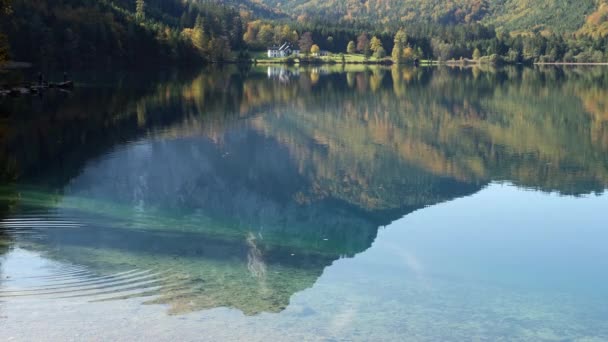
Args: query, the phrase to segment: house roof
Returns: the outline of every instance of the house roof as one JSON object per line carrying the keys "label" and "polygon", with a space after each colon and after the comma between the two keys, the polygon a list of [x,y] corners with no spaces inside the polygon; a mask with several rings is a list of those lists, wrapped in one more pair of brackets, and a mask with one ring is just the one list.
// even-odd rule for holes
{"label": "house roof", "polygon": [[280,46],[276,46],[276,45],[268,47],[268,50],[273,50],[284,51],[290,49],[294,50],[293,49],[290,43],[286,42],[285,42]]}

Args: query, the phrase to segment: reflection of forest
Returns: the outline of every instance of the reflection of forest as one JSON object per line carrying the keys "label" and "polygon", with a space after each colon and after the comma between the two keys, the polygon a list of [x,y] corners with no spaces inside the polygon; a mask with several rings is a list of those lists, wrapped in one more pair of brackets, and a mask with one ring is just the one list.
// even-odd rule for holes
{"label": "reflection of forest", "polygon": [[[351,256],[368,248],[376,237],[378,227],[419,208],[473,193],[492,180],[505,180],[546,191],[576,194],[603,191],[608,185],[608,119],[606,115],[607,76],[603,72],[553,69],[464,70],[442,69],[392,69],[359,67],[345,70],[330,66],[323,70],[303,69],[287,82],[253,70],[211,70],[192,77],[170,75],[160,82],[128,83],[116,89],[82,89],[68,98],[47,98],[44,109],[20,102],[2,107],[11,113],[3,123],[0,135],[3,178],[19,180],[11,192],[2,190],[2,210],[13,217],[33,208],[57,217],[86,223],[87,229],[53,229],[37,232],[36,241],[23,234],[17,239],[27,247],[39,250],[54,258],[117,271],[131,267],[171,272],[173,280],[163,285],[157,302],[171,304],[173,313],[223,306],[238,308],[247,314],[282,311],[292,294],[312,285],[325,267],[342,256]],[[14,114],[15,108],[26,114],[18,118]]]}
{"label": "reflection of forest", "polygon": [[141,74],[136,78],[132,75],[126,74],[114,75],[110,77],[94,74],[87,76],[100,84],[95,86],[85,83],[72,93],[58,92],[49,92],[39,97],[24,97],[16,99],[1,99],[0,104],[0,157],[2,168],[0,172],[0,180],[12,180],[30,176],[62,165],[61,172],[77,171],[84,161],[120,143],[134,138],[145,133],[148,128],[170,123],[176,118],[169,118],[157,112],[149,112],[146,119],[146,104],[157,109],[162,104],[165,110],[170,110],[173,98],[163,98],[162,94],[172,92],[177,80],[183,81],[184,75],[159,73],[156,78]]}
{"label": "reflection of forest", "polygon": [[[432,69],[418,70],[355,67],[342,73],[342,67],[330,67],[322,73],[314,69],[300,71],[298,77],[287,83],[265,77],[264,72],[227,70],[202,73],[194,79],[176,75],[140,87],[128,82],[117,88],[85,89],[69,98],[50,98],[32,109],[28,102],[1,110],[27,113],[25,119],[3,121],[0,129],[2,169],[5,179],[48,167],[45,160],[52,163],[56,156],[61,156],[64,163],[81,161],[96,148],[105,148],[147,133],[151,129],[177,125],[194,130],[198,126],[211,136],[220,136],[224,126],[239,117],[258,115],[252,123],[258,131],[277,139],[290,148],[303,168],[304,164],[313,168],[317,183],[332,180],[336,188],[345,177],[362,182],[361,174],[372,175],[368,170],[355,170],[352,166],[374,167],[378,159],[404,161],[438,175],[468,181],[508,180],[526,186],[575,194],[601,190],[607,185],[608,117],[607,89],[608,77],[601,69],[510,69],[499,71]],[[345,169],[360,174],[340,174]],[[184,134],[183,128],[174,134]]]}
{"label": "reflection of forest", "polygon": [[[331,76],[313,87],[302,72],[299,83],[309,87],[299,87],[295,99],[256,120],[255,125],[267,135],[276,136],[294,151],[301,163],[314,168],[315,177],[338,184],[337,179],[345,179],[340,170],[350,170],[347,178],[370,181],[375,169],[382,160],[404,161],[440,176],[485,183],[490,180],[505,180],[529,187],[572,194],[602,191],[608,184],[608,120],[605,109],[607,74],[593,70],[583,73],[558,69],[543,70],[533,69],[494,71],[437,69],[432,71],[372,69],[368,71]],[[251,101],[259,105],[260,98],[267,97],[274,101],[282,101],[289,89],[276,92],[275,85],[251,81],[245,84],[246,94],[265,94]],[[356,170],[359,164],[368,169]],[[310,146],[324,149],[321,153]],[[302,88],[310,90],[303,94]],[[373,200],[360,198],[364,202]]]}

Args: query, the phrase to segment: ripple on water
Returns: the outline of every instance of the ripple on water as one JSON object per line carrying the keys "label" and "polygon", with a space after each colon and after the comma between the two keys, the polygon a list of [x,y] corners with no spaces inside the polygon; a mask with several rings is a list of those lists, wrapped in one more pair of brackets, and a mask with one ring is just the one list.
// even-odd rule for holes
{"label": "ripple on water", "polygon": [[130,269],[117,272],[100,274],[84,266],[52,260],[41,253],[20,247],[20,243],[43,236],[45,230],[54,229],[79,229],[86,228],[84,224],[74,221],[45,217],[24,216],[15,218],[10,218],[0,221],[0,228],[12,239],[17,241],[10,250],[0,257],[0,301],[5,301],[32,298],[58,299],[67,298],[81,298],[90,301],[100,301],[157,295],[162,288],[181,289],[187,287],[183,278],[179,280],[173,277],[169,271],[165,270],[161,271],[152,269]]}

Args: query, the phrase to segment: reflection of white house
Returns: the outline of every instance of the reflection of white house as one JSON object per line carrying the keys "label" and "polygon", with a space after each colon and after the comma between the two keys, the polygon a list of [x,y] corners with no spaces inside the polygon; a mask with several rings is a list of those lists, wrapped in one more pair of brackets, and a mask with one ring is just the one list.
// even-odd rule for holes
{"label": "reflection of white house", "polygon": [[277,79],[285,83],[289,82],[293,78],[298,77],[300,73],[298,69],[288,69],[284,67],[269,66],[267,70],[267,75],[269,79]]}
{"label": "reflection of white house", "polygon": [[280,46],[273,46],[268,48],[268,57],[271,58],[276,58],[285,57],[293,55],[295,56],[299,56],[300,51],[299,50],[292,47],[291,44],[286,42]]}

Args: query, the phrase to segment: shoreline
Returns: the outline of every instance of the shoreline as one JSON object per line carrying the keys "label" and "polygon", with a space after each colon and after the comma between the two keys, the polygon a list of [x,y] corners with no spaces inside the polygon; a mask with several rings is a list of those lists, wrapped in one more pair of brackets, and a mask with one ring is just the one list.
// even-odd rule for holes
{"label": "shoreline", "polygon": [[[464,60],[464,62],[459,60],[451,61],[423,60],[419,62],[419,66],[465,66],[469,67],[482,66],[498,67],[507,66],[575,66],[608,66],[608,62],[547,62],[523,63],[512,64],[508,63],[497,64],[474,62],[470,60]],[[408,66],[413,66],[413,63],[396,63],[390,60],[374,61],[348,61],[344,62],[332,60],[321,60],[301,62],[294,62],[279,60],[255,60],[251,62],[254,65],[317,65],[370,65],[391,66],[395,65]]]}
{"label": "shoreline", "polygon": [[550,65],[569,66],[608,66],[608,62],[537,62],[532,64],[537,65]]}
{"label": "shoreline", "polygon": [[[414,66],[414,63],[396,63],[389,59],[368,61],[354,60],[339,61],[331,59],[329,60],[322,59],[301,61],[274,59],[253,59],[251,60],[228,60],[220,62],[210,62],[206,64],[226,65],[243,64],[255,66],[272,65],[299,66],[330,65],[366,65],[389,66]],[[459,60],[450,60],[446,61],[430,60],[420,60],[419,66],[464,66],[468,67],[483,66],[497,67],[508,66],[608,66],[608,62],[537,62],[529,64],[507,64],[495,65],[491,63],[482,63],[474,62],[468,58],[463,61]],[[5,72],[13,70],[21,70],[35,68],[34,64],[28,62],[14,61],[9,61],[0,67],[0,72]]]}

